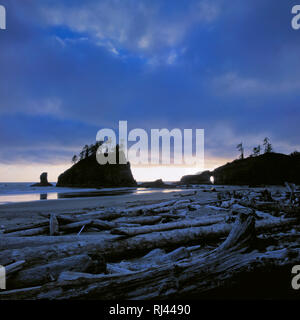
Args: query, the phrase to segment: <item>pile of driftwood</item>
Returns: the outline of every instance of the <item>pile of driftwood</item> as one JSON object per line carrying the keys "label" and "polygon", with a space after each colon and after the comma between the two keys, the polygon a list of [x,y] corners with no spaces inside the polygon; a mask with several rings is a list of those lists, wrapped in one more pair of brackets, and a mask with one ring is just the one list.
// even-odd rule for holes
{"label": "pile of driftwood", "polygon": [[258,191],[250,190],[218,193],[218,199],[209,203],[202,203],[196,193],[185,199],[178,198],[170,201],[124,209],[113,209],[76,214],[50,215],[34,225],[30,225],[4,230],[0,237],[0,264],[5,266],[8,279],[7,290],[0,292],[0,299],[87,299],[91,298],[104,299],[146,299],[169,298],[201,293],[219,287],[239,275],[272,265],[280,267],[296,264],[300,262],[299,227],[299,197],[295,190],[286,194],[272,194],[267,190]]}
{"label": "pile of driftwood", "polygon": [[[299,217],[300,213],[300,191],[297,191],[295,185],[293,184],[286,183],[286,191],[281,191],[277,190],[272,193],[269,189],[257,190],[247,190],[220,192],[218,196],[219,201],[217,206],[227,209],[231,209],[235,212],[245,211],[249,210],[256,211],[261,214],[265,212],[273,216],[290,217]],[[226,199],[230,199],[227,202]]]}

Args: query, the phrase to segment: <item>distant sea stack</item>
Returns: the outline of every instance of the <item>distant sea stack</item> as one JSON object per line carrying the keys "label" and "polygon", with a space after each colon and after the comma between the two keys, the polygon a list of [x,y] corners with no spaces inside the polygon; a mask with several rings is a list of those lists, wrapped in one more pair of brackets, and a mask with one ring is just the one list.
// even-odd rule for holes
{"label": "distant sea stack", "polygon": [[213,172],[206,171],[198,175],[186,176],[181,179],[181,183],[190,184],[205,184],[210,183],[210,177],[214,176],[214,184],[223,185],[248,185],[252,186],[259,185],[282,185],[286,182],[292,182],[290,183],[300,184],[300,153],[296,153],[289,155],[271,152],[261,155],[233,161],[217,168]]}
{"label": "distant sea stack", "polygon": [[168,188],[177,187],[174,185],[164,183],[162,179],[157,179],[159,180],[149,182],[145,182],[139,185],[139,187],[144,188]]}
{"label": "distant sea stack", "polygon": [[205,171],[199,174],[183,176],[180,181],[181,184],[211,184],[210,177],[211,179],[212,173],[209,171]]}
{"label": "distant sea stack", "polygon": [[63,173],[58,177],[57,187],[77,187],[88,188],[111,187],[135,187],[137,184],[133,177],[130,166],[129,162],[126,164],[109,164],[101,165],[96,161],[95,145],[94,148],[89,149],[85,151],[86,155],[69,169]]}
{"label": "distant sea stack", "polygon": [[51,186],[53,185],[48,182],[48,177],[47,179],[48,174],[49,173],[45,172],[41,174],[40,177],[40,183],[37,183],[30,186],[33,187],[46,187]]}

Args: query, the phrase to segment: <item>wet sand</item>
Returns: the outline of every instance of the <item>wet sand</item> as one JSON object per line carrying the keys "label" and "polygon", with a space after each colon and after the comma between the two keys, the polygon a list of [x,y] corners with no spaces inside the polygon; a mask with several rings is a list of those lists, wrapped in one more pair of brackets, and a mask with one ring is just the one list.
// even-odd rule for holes
{"label": "wet sand", "polygon": [[[80,213],[107,208],[126,208],[132,206],[139,206],[156,203],[182,197],[184,200],[184,195],[189,196],[192,192],[197,191],[197,197],[203,202],[216,200],[216,192],[203,192],[203,190],[210,190],[211,186],[204,189],[189,189],[177,191],[173,189],[163,189],[152,192],[136,194],[127,194],[108,196],[80,198],[73,198],[25,202],[12,203],[0,205],[0,229],[17,225],[28,224],[45,219],[45,214],[53,213],[58,214],[62,213],[66,214],[75,212]],[[246,189],[241,187],[229,186],[216,186],[217,190],[222,191],[236,189]],[[272,189],[282,189],[282,187],[272,187]]]}
{"label": "wet sand", "polygon": [[[53,213],[65,213],[63,214],[78,212],[76,213],[85,212],[107,208],[123,208],[135,205],[145,205],[174,199],[175,197],[179,197],[185,194],[188,195],[192,193],[191,189],[181,191],[163,190],[154,193],[132,194],[128,194],[113,196],[107,196],[83,198],[78,198],[38,201],[4,204],[0,206],[0,226],[7,227],[22,224],[27,224],[45,219],[44,214]],[[216,196],[215,194],[211,193],[198,191],[201,195],[201,200],[203,196],[203,201],[209,200]]]}

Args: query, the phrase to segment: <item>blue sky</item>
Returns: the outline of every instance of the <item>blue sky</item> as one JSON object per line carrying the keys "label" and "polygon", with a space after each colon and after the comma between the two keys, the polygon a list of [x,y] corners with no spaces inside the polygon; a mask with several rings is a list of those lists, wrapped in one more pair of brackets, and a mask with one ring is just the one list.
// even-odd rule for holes
{"label": "blue sky", "polygon": [[[117,128],[119,120],[127,120],[130,128],[183,128],[205,128],[205,152],[206,168],[212,168],[237,157],[236,145],[243,140],[247,153],[266,136],[271,138],[275,151],[289,153],[300,148],[299,135],[299,117],[300,81],[298,72],[300,51],[300,32],[291,28],[291,8],[298,2],[286,0],[231,0],[151,0],[51,0],[0,0],[7,10],[7,30],[0,30],[0,181],[18,181],[36,180],[42,169],[49,169],[50,180],[56,180],[57,174],[70,165],[70,159],[84,144],[93,142],[100,128]],[[153,172],[144,179],[160,178]],[[33,165],[37,170],[27,170]]]}

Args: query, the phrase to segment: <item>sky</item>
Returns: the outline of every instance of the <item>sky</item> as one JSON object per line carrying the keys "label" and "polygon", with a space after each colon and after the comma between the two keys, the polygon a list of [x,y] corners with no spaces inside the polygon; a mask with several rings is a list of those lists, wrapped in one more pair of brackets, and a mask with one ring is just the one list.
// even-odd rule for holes
{"label": "sky", "polygon": [[[267,136],[277,152],[289,153],[300,149],[299,134],[299,116],[300,80],[298,71],[300,52],[300,31],[291,28],[292,8],[298,2],[286,0],[189,0],[185,1],[177,0],[0,0],[0,5],[6,6],[7,20],[7,30],[0,30],[0,181],[37,181],[41,172],[48,171],[49,181],[56,181],[58,175],[71,166],[72,155],[79,153],[83,145],[94,143],[98,130],[105,128],[117,129],[119,120],[127,120],[129,128],[158,129],[188,128],[193,129],[200,128],[205,130],[205,169],[212,169],[238,157],[237,144],[243,141],[246,155]],[[131,168],[137,181],[158,179],[177,180],[184,174],[198,172],[197,168]]]}

